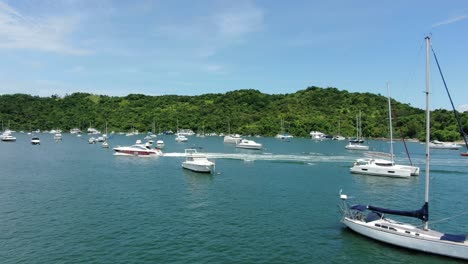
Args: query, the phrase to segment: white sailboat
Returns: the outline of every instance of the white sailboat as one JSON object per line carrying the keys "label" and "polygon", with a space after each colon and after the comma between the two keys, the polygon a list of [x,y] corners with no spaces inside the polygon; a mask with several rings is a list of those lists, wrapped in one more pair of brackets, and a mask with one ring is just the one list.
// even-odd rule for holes
{"label": "white sailboat", "polygon": [[369,146],[360,144],[364,142],[364,141],[362,138],[361,118],[361,113],[360,111],[358,116],[356,116],[356,133],[357,131],[356,139],[350,140],[348,145],[345,146],[345,149],[350,150],[369,150]]}
{"label": "white sailboat", "polygon": [[[448,234],[429,229],[429,191],[430,169],[430,149],[429,145],[430,137],[430,110],[429,106],[430,98],[429,57],[430,41],[430,37],[426,37],[426,151],[425,202],[421,209],[413,211],[401,211],[377,207],[369,205],[348,205],[348,196],[340,192],[341,203],[340,207],[343,216],[341,222],[354,231],[367,237],[387,243],[415,250],[457,258],[468,260],[468,243],[466,235],[460,235]],[[385,214],[397,215],[417,218],[423,221],[423,227],[416,226],[409,224],[400,222],[387,218]]]}
{"label": "white sailboat", "polygon": [[102,145],[103,148],[109,148],[108,138],[107,133],[108,135],[107,127],[108,129],[107,120],[106,122],[105,133],[105,137],[103,134],[103,140],[104,138]]}
{"label": "white sailboat", "polygon": [[390,155],[389,153],[390,160],[373,158],[364,158],[358,159],[350,170],[351,173],[356,174],[360,174],[378,176],[382,176],[400,178],[408,178],[411,176],[415,176],[419,175],[419,167],[406,165],[401,165],[395,164],[394,160],[393,145],[393,133],[392,120],[391,101],[390,97],[389,86],[387,82],[388,103],[389,121],[390,145]]}

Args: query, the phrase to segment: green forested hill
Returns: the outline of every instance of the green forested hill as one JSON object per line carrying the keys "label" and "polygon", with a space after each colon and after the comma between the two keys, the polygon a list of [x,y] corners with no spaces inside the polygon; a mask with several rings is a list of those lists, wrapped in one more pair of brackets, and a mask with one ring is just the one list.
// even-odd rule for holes
{"label": "green forested hill", "polygon": [[[9,122],[10,129],[19,130],[39,129],[44,130],[59,128],[66,131],[74,127],[86,128],[90,126],[103,130],[107,120],[109,130],[128,131],[133,127],[141,132],[152,130],[153,121],[156,121],[156,130],[176,130],[177,120],[180,128],[189,128],[195,131],[216,132],[227,132],[229,121],[232,133],[249,134],[257,134],[272,136],[280,132],[280,121],[284,118],[286,131],[296,136],[307,136],[312,129],[331,134],[337,134],[339,122],[342,136],[355,136],[355,124],[356,116],[361,110],[363,135],[367,137],[388,137],[387,97],[368,93],[351,93],[333,88],[310,87],[291,94],[269,95],[252,89],[234,91],[223,94],[207,94],[196,96],[177,96],[173,95],[157,96],[148,96],[134,93],[124,97],[116,97],[83,93],[75,93],[62,98],[57,96],[41,97],[22,94],[4,95],[0,96],[0,118],[6,128]],[[396,129],[401,127],[406,137],[422,138],[424,131],[424,111],[392,100],[392,107],[398,118],[398,123],[394,120]],[[433,138],[450,141],[460,139],[455,119],[452,112],[445,110],[435,110],[432,115]],[[465,132],[468,131],[468,113],[461,114]]]}

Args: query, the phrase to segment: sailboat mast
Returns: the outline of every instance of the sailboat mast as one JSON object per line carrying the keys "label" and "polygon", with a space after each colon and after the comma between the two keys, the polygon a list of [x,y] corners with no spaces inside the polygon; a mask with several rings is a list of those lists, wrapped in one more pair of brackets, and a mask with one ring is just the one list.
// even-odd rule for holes
{"label": "sailboat mast", "polygon": [[[429,146],[430,138],[430,38],[428,35],[426,38],[426,164],[425,195],[425,202],[428,206],[429,198],[429,192],[430,170],[430,150]],[[424,229],[428,231],[428,221],[424,221]]]}
{"label": "sailboat mast", "polygon": [[389,123],[390,141],[390,154],[392,164],[394,161],[393,152],[393,135],[392,120],[391,103],[389,87],[389,82],[387,82],[387,87],[388,101],[389,119]]}
{"label": "sailboat mast", "polygon": [[356,140],[359,140],[359,123],[358,118],[359,118],[357,114],[356,119],[356,131],[357,133]]}

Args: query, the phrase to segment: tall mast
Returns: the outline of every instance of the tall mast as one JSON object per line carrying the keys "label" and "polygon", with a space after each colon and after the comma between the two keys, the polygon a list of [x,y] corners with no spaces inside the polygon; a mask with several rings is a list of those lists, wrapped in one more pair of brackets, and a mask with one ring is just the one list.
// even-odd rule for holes
{"label": "tall mast", "polygon": [[[430,138],[430,46],[431,44],[429,35],[425,38],[426,40],[426,164],[425,195],[425,204],[428,205],[429,201],[429,192],[430,170],[430,150],[429,146]],[[428,221],[424,221],[424,229],[428,231]]]}
{"label": "tall mast", "polygon": [[359,127],[358,114],[356,117],[356,130],[357,134],[356,139],[358,142],[359,138]]}
{"label": "tall mast", "polygon": [[390,94],[389,87],[389,82],[387,82],[387,87],[388,101],[389,119],[390,140],[390,155],[392,164],[394,162],[393,151],[393,134],[392,121],[391,104]]}

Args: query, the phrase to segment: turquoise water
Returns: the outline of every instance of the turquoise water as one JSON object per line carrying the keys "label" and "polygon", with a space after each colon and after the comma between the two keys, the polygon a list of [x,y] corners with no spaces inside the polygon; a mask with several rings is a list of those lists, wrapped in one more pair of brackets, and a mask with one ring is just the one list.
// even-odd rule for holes
{"label": "turquoise water", "polygon": [[[409,143],[413,161],[421,167],[421,176],[409,179],[393,179],[369,176],[350,175],[349,170],[352,163],[362,153],[344,150],[345,142],[331,141],[315,142],[308,139],[294,139],[289,143],[270,138],[254,138],[265,146],[263,151],[242,150],[224,143],[220,137],[190,138],[188,143],[176,143],[173,136],[162,136],[166,144],[165,157],[145,158],[114,156],[112,149],[104,149],[99,145],[87,145],[87,136],[64,135],[63,142],[55,143],[51,134],[40,134],[41,146],[32,146],[28,134],[16,134],[17,143],[0,143],[0,263],[451,263],[459,261],[390,246],[362,237],[345,228],[340,222],[338,193],[340,189],[360,202],[401,209],[416,209],[422,205],[424,197],[424,144]],[[437,150],[432,153],[433,160],[430,205],[431,219],[435,220],[467,212],[468,158],[460,157],[457,151]],[[216,162],[216,173],[212,175],[192,173],[181,168],[183,150],[194,145]],[[451,233],[468,233],[468,214],[450,220],[432,224],[432,228]],[[132,144],[138,137],[116,136],[110,142],[111,146]],[[368,144],[375,150],[386,151],[389,143],[382,141],[372,141]],[[399,161],[406,162],[402,143],[397,143],[396,150]]]}

